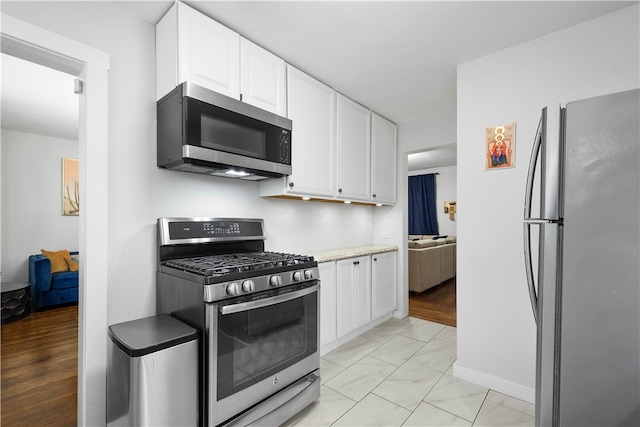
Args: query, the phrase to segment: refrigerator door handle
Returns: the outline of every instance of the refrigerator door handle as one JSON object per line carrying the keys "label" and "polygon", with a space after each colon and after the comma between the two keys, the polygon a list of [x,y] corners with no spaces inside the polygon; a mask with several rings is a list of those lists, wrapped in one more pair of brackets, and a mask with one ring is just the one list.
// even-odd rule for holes
{"label": "refrigerator door handle", "polygon": [[526,272],[527,282],[534,319],[537,325],[537,300],[538,300],[533,274],[533,267],[532,260],[531,247],[530,230],[532,223],[524,223],[524,242],[525,264],[525,268]]}
{"label": "refrigerator door handle", "polygon": [[524,212],[524,217],[525,221],[531,220],[531,205],[533,194],[533,190],[536,167],[541,148],[543,123],[541,120],[538,126],[530,160],[525,191]]}
{"label": "refrigerator door handle", "polygon": [[543,121],[541,119],[537,130],[528,170],[525,194],[524,211],[524,246],[525,266],[528,288],[534,319],[537,324],[537,303],[538,299],[533,272],[533,267],[531,245],[531,225],[548,223],[548,220],[531,218],[531,206],[532,202],[535,171],[541,149],[543,125]]}

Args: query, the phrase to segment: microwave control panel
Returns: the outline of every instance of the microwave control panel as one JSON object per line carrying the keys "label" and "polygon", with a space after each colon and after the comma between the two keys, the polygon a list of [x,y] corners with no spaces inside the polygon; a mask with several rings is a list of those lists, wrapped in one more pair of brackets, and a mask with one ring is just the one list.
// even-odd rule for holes
{"label": "microwave control panel", "polygon": [[280,134],[279,155],[279,163],[290,165],[291,163],[290,152],[291,154],[291,135],[290,131],[286,129],[282,129]]}

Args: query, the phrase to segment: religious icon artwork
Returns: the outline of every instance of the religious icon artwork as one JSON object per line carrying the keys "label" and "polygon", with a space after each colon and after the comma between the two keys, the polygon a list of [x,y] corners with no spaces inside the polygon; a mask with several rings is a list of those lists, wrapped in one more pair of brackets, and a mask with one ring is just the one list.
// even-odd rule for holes
{"label": "religious icon artwork", "polygon": [[515,133],[515,123],[512,123],[489,128],[486,128],[486,170],[509,168],[514,167]]}

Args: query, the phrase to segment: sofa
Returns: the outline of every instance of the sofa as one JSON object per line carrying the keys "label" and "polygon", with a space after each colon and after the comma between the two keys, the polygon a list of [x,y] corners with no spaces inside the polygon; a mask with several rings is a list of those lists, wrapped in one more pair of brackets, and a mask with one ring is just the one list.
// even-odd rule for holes
{"label": "sofa", "polygon": [[448,280],[456,276],[456,236],[411,235],[410,234],[408,244],[409,289],[411,292],[422,292]]}
{"label": "sofa", "polygon": [[[78,299],[79,273],[77,265],[70,267],[76,271],[70,271],[68,266],[66,270],[56,268],[63,271],[57,271],[52,273],[52,259],[56,265],[55,257],[48,257],[43,254],[29,255],[29,279],[31,295],[31,299],[36,308],[40,309],[67,303],[77,303]],[[73,262],[78,262],[78,252],[70,252],[64,251],[73,258]]]}

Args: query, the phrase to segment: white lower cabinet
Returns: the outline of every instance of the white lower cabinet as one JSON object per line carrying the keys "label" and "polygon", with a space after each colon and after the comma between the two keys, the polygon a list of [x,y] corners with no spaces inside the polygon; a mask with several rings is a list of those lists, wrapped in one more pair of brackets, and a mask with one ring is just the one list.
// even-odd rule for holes
{"label": "white lower cabinet", "polygon": [[337,318],[336,310],[337,304],[336,298],[337,294],[336,283],[336,266],[335,262],[318,263],[321,284],[320,287],[320,344],[321,347],[331,342],[336,340],[337,336],[336,322]]}
{"label": "white lower cabinet", "polygon": [[371,320],[371,259],[369,255],[356,258],[351,258],[337,261],[337,281],[339,293],[337,300],[337,334],[338,338],[346,334],[367,323]]}
{"label": "white lower cabinet", "polygon": [[396,288],[395,284],[396,278],[396,251],[377,254],[371,256],[372,260],[372,317],[374,320],[396,309]]}
{"label": "white lower cabinet", "polygon": [[322,353],[329,351],[389,318],[396,309],[396,251],[350,258],[318,263],[321,284],[320,293],[320,344]]}

